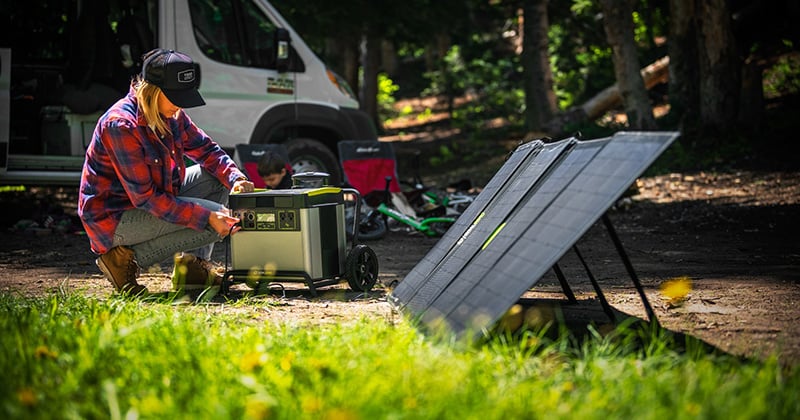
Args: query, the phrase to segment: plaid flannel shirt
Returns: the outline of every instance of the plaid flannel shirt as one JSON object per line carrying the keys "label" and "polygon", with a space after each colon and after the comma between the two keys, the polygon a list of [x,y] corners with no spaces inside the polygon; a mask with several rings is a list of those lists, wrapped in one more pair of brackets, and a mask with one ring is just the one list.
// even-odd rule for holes
{"label": "plaid flannel shirt", "polygon": [[137,208],[146,211],[163,220],[200,231],[206,228],[211,212],[203,207],[176,199],[186,170],[184,156],[199,164],[230,189],[238,178],[246,178],[223,149],[194,124],[184,111],[179,111],[177,118],[167,119],[171,134],[161,138],[147,125],[132,90],[100,117],[87,152],[82,172],[78,208],[78,212],[89,238],[92,251],[101,255],[111,248],[116,228],[124,211]]}

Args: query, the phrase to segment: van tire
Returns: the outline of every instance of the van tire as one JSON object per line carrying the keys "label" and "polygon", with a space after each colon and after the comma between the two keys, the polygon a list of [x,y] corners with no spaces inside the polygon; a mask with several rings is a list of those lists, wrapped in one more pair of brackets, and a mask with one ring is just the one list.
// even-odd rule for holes
{"label": "van tire", "polygon": [[329,174],[328,185],[341,185],[342,181],[342,175],[338,159],[330,149],[322,143],[314,139],[302,138],[297,138],[288,141],[284,144],[289,154],[294,173],[307,172],[325,172]]}

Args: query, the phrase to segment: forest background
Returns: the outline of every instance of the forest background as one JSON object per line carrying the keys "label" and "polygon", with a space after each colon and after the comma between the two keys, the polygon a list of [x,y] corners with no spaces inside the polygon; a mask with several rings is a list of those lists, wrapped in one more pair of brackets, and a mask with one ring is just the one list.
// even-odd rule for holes
{"label": "forest background", "polygon": [[505,0],[354,0],[346,2],[276,0],[272,1],[326,63],[349,82],[382,134],[393,134],[392,121],[409,116],[423,121],[432,109],[393,106],[404,97],[432,97],[448,112],[448,124],[480,150],[480,142],[496,138],[559,138],[580,132],[584,138],[595,138],[620,129],[679,130],[684,134],[665,156],[672,170],[735,166],[795,167],[795,159],[785,159],[799,149],[795,137],[800,89],[800,30],[794,23],[800,19],[800,3],[788,0],[757,1],[631,0],[616,1],[562,0],[509,1]]}

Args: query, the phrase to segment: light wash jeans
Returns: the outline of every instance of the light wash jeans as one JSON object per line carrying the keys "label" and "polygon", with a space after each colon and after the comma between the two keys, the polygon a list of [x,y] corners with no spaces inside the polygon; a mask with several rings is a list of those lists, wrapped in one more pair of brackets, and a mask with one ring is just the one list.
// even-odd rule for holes
{"label": "light wash jeans", "polygon": [[[133,209],[124,212],[115,232],[113,246],[126,246],[134,251],[136,261],[141,268],[146,268],[172,257],[179,252],[186,251],[206,260],[210,259],[215,243],[222,239],[209,225],[203,232],[164,221],[143,210]],[[213,176],[198,165],[187,167],[185,178],[177,199],[183,201],[196,203],[213,211],[217,211],[228,204],[229,190]]]}

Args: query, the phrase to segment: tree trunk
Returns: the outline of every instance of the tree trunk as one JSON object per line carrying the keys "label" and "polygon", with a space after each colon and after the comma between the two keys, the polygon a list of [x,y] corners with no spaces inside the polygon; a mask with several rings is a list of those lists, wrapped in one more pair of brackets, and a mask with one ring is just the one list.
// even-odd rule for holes
{"label": "tree trunk", "polygon": [[358,42],[348,38],[335,38],[331,37],[326,39],[326,48],[328,52],[328,59],[327,63],[331,68],[342,76],[354,92],[359,92],[359,85],[358,72],[360,65],[360,58],[358,52]]}
{"label": "tree trunk", "polygon": [[629,126],[635,129],[652,129],[656,127],[646,88],[640,74],[640,66],[634,36],[634,31],[632,15],[633,7],[633,0],[616,1],[612,0],[601,0],[600,2],[604,17],[603,21],[607,39],[612,48],[615,73],[625,107]]}
{"label": "tree trunk", "polygon": [[378,95],[378,74],[380,65],[381,49],[381,39],[376,37],[365,36],[366,47],[362,61],[363,65],[363,80],[361,100],[361,109],[366,112],[375,124],[379,131],[382,126],[379,121],[378,114],[377,93]]}
{"label": "tree trunk", "polygon": [[521,59],[523,65],[526,109],[525,114],[526,126],[529,131],[542,131],[544,124],[551,120],[557,110],[556,97],[553,89],[554,81],[548,55],[548,31],[549,25],[547,13],[548,0],[536,0],[525,3],[523,14],[524,22],[523,47]]}
{"label": "tree trunk", "polygon": [[394,45],[391,41],[384,40],[381,45],[381,62],[383,71],[391,78],[395,77],[397,75],[398,65],[398,58],[396,49]]}
{"label": "tree trunk", "polygon": [[695,0],[670,0],[670,22],[668,43],[669,61],[669,92],[670,112],[680,123],[680,127],[695,126],[699,123],[699,82],[697,42],[695,14]]}
{"label": "tree trunk", "polygon": [[727,6],[726,0],[707,0],[697,2],[699,59],[700,79],[700,95],[699,108],[701,123],[705,129],[726,131],[736,123],[738,107],[738,97],[740,90],[740,66],[736,51],[735,41],[731,28],[731,15]]}
{"label": "tree trunk", "polygon": [[424,54],[426,71],[435,71],[440,69],[441,62],[447,54],[451,46],[452,42],[451,37],[445,33],[440,33],[434,36],[433,42],[426,45]]}
{"label": "tree trunk", "polygon": [[764,107],[763,70],[757,57],[749,57],[743,65],[741,77],[742,81],[741,86],[741,92],[739,98],[739,106],[737,122],[741,126],[752,129],[758,129],[762,122]]}
{"label": "tree trunk", "polygon": [[358,42],[352,40],[348,42],[347,47],[344,51],[343,60],[344,63],[342,76],[350,86],[354,93],[360,91],[359,73],[360,65],[360,58]]}

